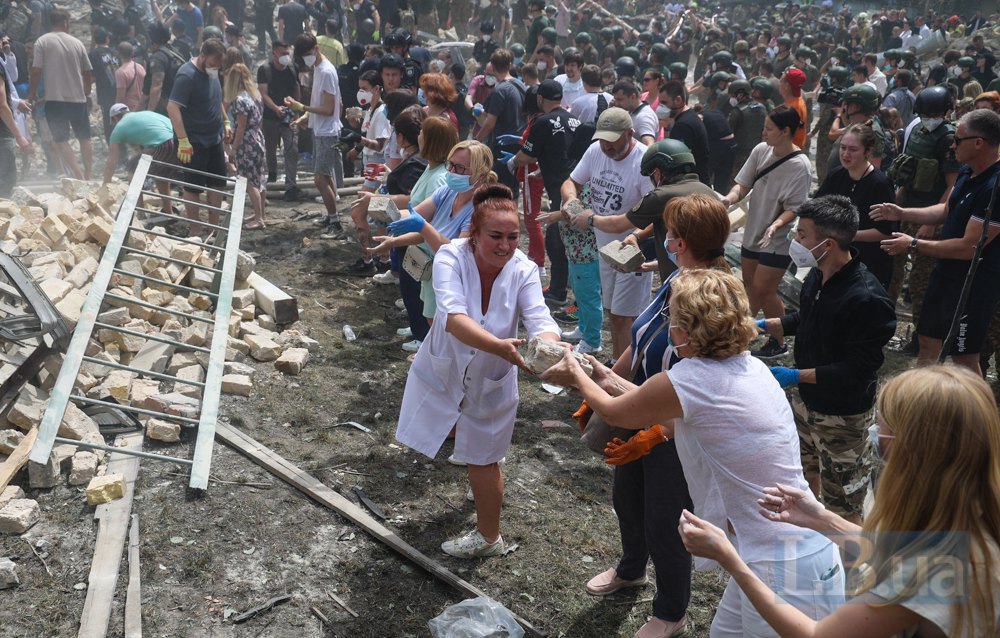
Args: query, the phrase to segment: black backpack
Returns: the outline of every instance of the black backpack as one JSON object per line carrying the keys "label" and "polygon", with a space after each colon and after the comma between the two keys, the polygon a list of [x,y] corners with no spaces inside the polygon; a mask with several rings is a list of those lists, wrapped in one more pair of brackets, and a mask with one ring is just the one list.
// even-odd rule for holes
{"label": "black backpack", "polygon": [[[186,61],[180,54],[169,45],[164,45],[157,51],[150,54],[150,62],[153,56],[159,54],[165,58],[163,83],[161,93],[161,102],[169,99],[177,72]],[[152,79],[152,73],[147,73],[144,80],[143,91],[146,95],[149,95]],[[150,105],[151,109],[156,109],[159,105]]]}
{"label": "black backpack", "polygon": [[593,136],[596,131],[596,123],[600,116],[610,105],[602,92],[598,94],[596,115],[593,122],[581,122],[574,132],[567,152],[567,156],[569,160],[575,163],[580,160],[593,141]]}

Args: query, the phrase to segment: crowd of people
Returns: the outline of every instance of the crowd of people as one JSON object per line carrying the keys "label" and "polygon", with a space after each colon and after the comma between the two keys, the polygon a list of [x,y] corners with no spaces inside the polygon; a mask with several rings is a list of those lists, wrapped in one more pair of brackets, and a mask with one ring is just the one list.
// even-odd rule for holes
{"label": "crowd of people", "polygon": [[[90,0],[90,32],[83,35],[66,10],[44,0],[16,1],[0,9],[0,197],[9,196],[21,172],[37,160],[53,175],[93,176],[95,139],[108,147],[103,180],[133,171],[139,150],[158,160],[150,174],[171,211],[169,177],[180,177],[192,235],[214,222],[227,175],[246,177],[250,213],[244,228],[262,232],[267,226],[268,184],[282,184],[284,201],[301,201],[300,170],[313,175],[323,240],[356,240],[358,255],[344,270],[397,288],[408,322],[397,331],[411,360],[396,437],[431,458],[454,438],[450,462],[467,466],[477,527],[441,547],[461,559],[502,555],[503,466],[514,431],[523,330],[588,358],[591,375],[570,352],[541,378],[576,390],[586,399],[574,416],[614,467],[613,500],[621,534],[621,559],[582,588],[596,597],[644,584],[652,560],[657,593],[638,638],[665,638],[686,629],[692,569],[724,568],[732,575],[712,624],[712,636],[892,635],[917,626],[919,635],[994,636],[1000,623],[1000,417],[984,375],[1000,341],[1000,251],[993,207],[1000,165],[1000,84],[988,40],[998,16],[951,16],[894,9],[855,13],[850,6],[738,3],[710,9],[687,3],[508,0],[280,0],[215,0],[125,0],[123,10]],[[880,372],[902,308],[911,310],[917,368],[880,384]],[[599,256],[614,241],[641,251],[645,262],[629,271]],[[746,211],[736,276],[725,256],[735,206]],[[796,310],[787,311],[778,288],[790,268],[805,272]],[[363,179],[344,221],[339,190],[354,175]],[[388,197],[401,217],[388,225],[370,214]],[[431,46],[425,35],[439,30],[460,41]],[[932,587],[953,575],[956,589]]]}

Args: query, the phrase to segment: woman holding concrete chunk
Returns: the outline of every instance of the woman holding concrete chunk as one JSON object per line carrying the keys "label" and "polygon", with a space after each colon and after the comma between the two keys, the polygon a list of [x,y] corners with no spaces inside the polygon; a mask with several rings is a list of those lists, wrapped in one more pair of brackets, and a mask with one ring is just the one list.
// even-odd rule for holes
{"label": "woman holding concrete chunk", "polygon": [[[587,593],[596,596],[609,595],[623,588],[645,585],[647,565],[651,558],[655,568],[657,589],[652,608],[653,616],[635,635],[641,638],[672,635],[684,629],[690,594],[691,558],[678,535],[676,523],[683,509],[692,506],[675,442],[667,439],[660,424],[638,431],[626,442],[616,441],[608,445],[606,462],[614,467],[613,502],[620,529],[622,553],[617,565],[597,575],[586,584]],[[679,267],[666,280],[654,300],[631,327],[631,344],[610,370],[592,358],[595,382],[611,396],[623,395],[628,388],[641,385],[681,360],[669,338],[671,283],[680,271],[695,268],[714,268],[730,271],[722,251],[730,233],[730,222],[725,206],[713,197],[694,195],[670,199],[662,214],[667,235],[664,243],[668,256]],[[653,158],[651,173],[671,168],[664,158]],[[590,415],[585,403],[580,412]],[[675,155],[669,162],[683,161]]]}
{"label": "woman holding concrete chunk", "polygon": [[[473,197],[474,208],[469,238],[440,242],[433,265],[433,284],[437,302],[434,323],[408,374],[396,435],[399,442],[433,458],[451,431],[455,432],[454,458],[467,464],[477,515],[477,528],[458,538],[442,543],[442,551],[460,558],[495,556],[506,551],[499,527],[504,482],[498,462],[506,455],[513,431],[518,402],[517,367],[527,370],[518,349],[525,341],[517,338],[519,321],[525,325],[529,336],[558,341],[558,329],[544,302],[536,265],[517,248],[520,232],[518,212],[511,191],[502,185],[479,186]],[[420,214],[404,218],[408,231],[437,234]]]}
{"label": "woman holding concrete chunk", "polygon": [[[588,377],[576,361],[566,357],[542,376],[552,382],[577,387],[593,409],[612,425],[635,430],[653,423],[662,423],[665,436],[674,437],[694,506],[699,516],[728,531],[742,560],[776,589],[786,603],[814,619],[829,615],[844,602],[844,569],[837,545],[817,532],[762,518],[756,502],[763,490],[777,484],[808,490],[800,460],[798,436],[789,404],[777,382],[767,378],[769,368],[746,350],[758,333],[742,281],[731,274],[709,269],[683,270],[671,282],[668,333],[674,351],[681,359],[668,370],[617,396],[610,395]],[[710,636],[775,636],[765,620],[751,607],[736,580],[729,580],[711,627]],[[711,562],[696,565],[700,569],[719,566]]]}

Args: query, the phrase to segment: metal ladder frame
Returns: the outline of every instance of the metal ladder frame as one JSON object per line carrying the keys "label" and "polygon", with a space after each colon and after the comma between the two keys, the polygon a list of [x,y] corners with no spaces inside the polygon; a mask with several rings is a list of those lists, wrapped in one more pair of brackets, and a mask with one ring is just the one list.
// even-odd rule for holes
{"label": "metal ladder frame", "polygon": [[[220,213],[220,224],[213,225],[199,219],[198,223],[218,232],[213,243],[199,242],[136,225],[135,212],[140,211],[185,221],[187,217],[148,210],[137,205],[140,196],[162,198],[160,193],[143,189],[151,164],[167,165],[144,154],[140,159],[107,243],[45,411],[29,459],[38,463],[47,463],[54,444],[60,443],[182,464],[191,467],[189,488],[205,491],[208,486],[232,306],[232,297],[247,187],[246,178],[225,178],[234,187],[231,193],[188,183],[174,178],[164,179],[173,185],[190,186],[232,198],[229,211],[198,202],[199,209]],[[58,434],[69,400],[80,404],[101,405],[198,428],[192,460],[62,438]],[[198,387],[201,391],[200,416],[196,419],[91,398],[72,393],[81,365],[85,362],[132,372],[138,377],[145,377]],[[109,330],[175,346],[176,351],[208,352],[209,360],[204,382],[186,381],[173,376],[87,356],[86,351],[94,329]],[[99,322],[97,318],[108,299],[149,308],[193,321],[213,323],[209,348],[190,345],[159,335],[150,335]],[[114,273],[147,281],[153,281],[172,290],[209,296],[214,303],[214,320],[151,304],[140,299],[121,297],[107,291]],[[142,255],[188,267],[214,272],[213,283],[209,290],[201,290],[118,269],[120,258],[125,255]],[[127,241],[131,231],[199,246],[216,253],[215,265],[210,267],[129,247]],[[178,174],[201,174],[218,180],[219,176],[183,167],[174,167]],[[168,201],[185,201],[170,194]]]}

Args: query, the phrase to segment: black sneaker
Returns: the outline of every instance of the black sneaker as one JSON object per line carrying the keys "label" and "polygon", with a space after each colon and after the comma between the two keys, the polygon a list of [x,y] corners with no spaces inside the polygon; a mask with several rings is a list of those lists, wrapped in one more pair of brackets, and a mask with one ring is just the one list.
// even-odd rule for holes
{"label": "black sneaker", "polygon": [[567,298],[565,295],[561,298],[555,295],[547,289],[543,291],[543,297],[545,301],[553,304],[559,306],[565,306],[567,302]]}
{"label": "black sneaker", "polygon": [[374,260],[376,271],[379,273],[383,273],[389,271],[391,268],[391,262],[379,260]]}
{"label": "black sneaker", "polygon": [[320,235],[320,239],[333,240],[341,240],[346,239],[347,235],[340,222],[338,221],[333,221],[325,224],[325,232]]}
{"label": "black sneaker", "polygon": [[902,348],[901,352],[907,356],[912,357],[917,357],[919,353],[919,343],[918,338],[916,333],[914,333],[910,341]]}
{"label": "black sneaker", "polygon": [[313,222],[314,225],[324,228],[326,228],[334,224],[339,225],[339,221],[335,218],[327,216],[318,219]]}
{"label": "black sneaker", "polygon": [[579,322],[579,317],[577,311],[577,306],[575,304],[559,312],[552,313],[553,318],[558,322],[568,324]]}
{"label": "black sneaker", "polygon": [[788,349],[783,340],[780,342],[772,337],[759,349],[751,351],[752,356],[765,360],[774,359],[787,355]]}
{"label": "black sneaker", "polygon": [[366,274],[375,272],[376,268],[374,261],[366,261],[361,258],[359,258],[356,262],[346,268],[346,271],[353,274]]}
{"label": "black sneaker", "polygon": [[286,202],[299,202],[302,198],[302,190],[295,186],[288,189],[283,195],[282,199]]}

